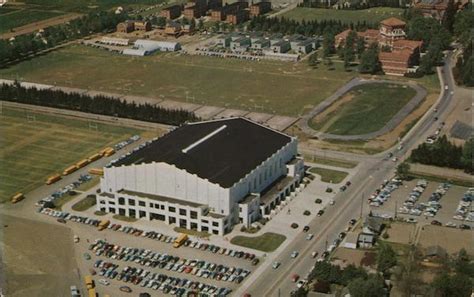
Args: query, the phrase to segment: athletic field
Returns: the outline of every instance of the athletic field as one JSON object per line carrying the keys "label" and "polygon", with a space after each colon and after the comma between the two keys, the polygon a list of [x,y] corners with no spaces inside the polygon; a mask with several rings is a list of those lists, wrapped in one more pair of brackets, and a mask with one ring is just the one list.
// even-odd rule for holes
{"label": "athletic field", "polygon": [[0,202],[10,198],[16,192],[27,192],[43,184],[48,176],[54,173],[59,173],[68,166],[92,154],[105,147],[116,143],[140,132],[134,129],[96,123],[76,119],[72,119],[22,110],[2,107],[0,117]]}

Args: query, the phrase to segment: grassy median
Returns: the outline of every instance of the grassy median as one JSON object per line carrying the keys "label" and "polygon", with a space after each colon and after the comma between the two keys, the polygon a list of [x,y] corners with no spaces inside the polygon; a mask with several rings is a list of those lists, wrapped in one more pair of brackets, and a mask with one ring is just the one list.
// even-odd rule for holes
{"label": "grassy median", "polygon": [[320,176],[321,176],[321,181],[329,183],[333,183],[337,184],[341,182],[347,177],[348,173],[346,172],[329,169],[317,167],[313,167],[310,169],[310,173],[311,172]]}
{"label": "grassy median", "polygon": [[254,237],[240,236],[236,236],[231,239],[231,243],[237,245],[266,252],[271,252],[275,250],[286,240],[286,236],[280,234],[268,232],[260,236]]}

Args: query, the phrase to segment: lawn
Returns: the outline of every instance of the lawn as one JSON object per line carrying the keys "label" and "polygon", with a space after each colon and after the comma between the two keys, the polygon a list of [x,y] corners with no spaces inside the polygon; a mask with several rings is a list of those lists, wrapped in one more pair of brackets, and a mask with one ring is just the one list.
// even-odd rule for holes
{"label": "lawn", "polygon": [[387,84],[376,83],[378,84],[368,84],[356,86],[338,100],[344,100],[344,104],[341,104],[331,111],[322,116],[318,116],[310,121],[312,127],[323,132],[341,135],[353,135],[364,134],[377,131],[384,127],[387,122],[404,106],[411,100],[416,93],[414,89],[403,85],[393,84],[385,83]]}
{"label": "lawn", "polygon": [[32,10],[28,9],[22,9],[20,10],[12,11],[8,13],[0,13],[0,33],[4,33],[9,31],[14,28],[26,25],[32,23],[44,20],[62,15],[63,13],[55,11]]}
{"label": "lawn", "polygon": [[336,184],[340,183],[347,177],[348,173],[346,172],[328,169],[324,168],[317,167],[313,167],[310,169],[310,173],[311,172],[320,176],[321,176],[321,182],[332,183]]}
{"label": "lawn", "polygon": [[173,230],[176,232],[180,233],[184,233],[192,236],[204,238],[208,238],[211,234],[209,233],[195,230],[191,230],[179,227],[175,227]]}
{"label": "lawn", "polygon": [[79,201],[72,206],[72,209],[76,211],[83,211],[87,210],[95,205],[96,205],[96,199],[95,195],[88,195],[88,196]]}
{"label": "lawn", "polygon": [[312,69],[304,62],[298,64],[275,61],[247,61],[197,56],[179,56],[173,53],[165,53],[144,57],[135,57],[125,56],[79,45],[74,45],[22,63],[0,70],[0,77],[52,84],[125,94],[130,94],[182,101],[186,101],[186,94],[196,99],[190,102],[225,107],[260,111],[285,115],[296,116],[318,104],[346,82],[352,78],[354,74],[345,72],[342,68],[334,71],[328,71],[323,67],[319,69]]}
{"label": "lawn", "polygon": [[161,0],[123,0],[119,1],[115,0],[26,0],[24,1],[26,4],[37,5],[41,7],[41,8],[56,9],[67,11],[73,11],[84,12],[93,9],[97,8],[105,10],[106,9],[116,8],[119,6],[126,6],[143,4],[144,5],[153,5],[158,4],[164,2]]}
{"label": "lawn", "polygon": [[54,173],[61,172],[66,167],[92,154],[105,147],[116,143],[140,132],[139,130],[97,123],[99,130],[89,131],[89,122],[81,120],[30,112],[25,110],[2,107],[0,117],[0,202],[8,199],[16,192],[27,192],[43,184],[46,178]]}
{"label": "lawn", "polygon": [[349,161],[345,160],[335,159],[304,154],[304,158],[306,161],[320,164],[338,167],[345,168],[353,168],[357,166],[358,164],[357,162]]}
{"label": "lawn", "polygon": [[333,9],[313,8],[297,7],[282,15],[283,17],[300,21],[304,20],[308,21],[313,20],[321,21],[322,20],[339,20],[344,23],[354,22],[355,23],[365,21],[369,23],[377,23],[386,18],[391,17],[401,17],[403,10],[399,8],[379,7],[362,10],[339,10]]}
{"label": "lawn", "polygon": [[279,234],[268,232],[260,236],[254,237],[240,236],[236,236],[231,239],[231,243],[237,245],[266,252],[271,252],[275,250],[286,240],[286,236]]}

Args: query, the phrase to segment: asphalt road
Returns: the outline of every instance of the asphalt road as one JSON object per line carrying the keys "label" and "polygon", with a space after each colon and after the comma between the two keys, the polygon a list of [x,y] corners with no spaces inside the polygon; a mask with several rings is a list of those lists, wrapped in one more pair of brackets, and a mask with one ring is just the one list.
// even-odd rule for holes
{"label": "asphalt road", "polygon": [[[250,284],[244,283],[237,295],[246,292],[254,296],[288,296],[296,287],[290,278],[295,273],[304,278],[316,261],[310,257],[312,252],[316,251],[320,254],[325,250],[327,245],[331,244],[340,232],[344,231],[350,219],[359,217],[368,213],[369,209],[364,201],[366,197],[386,179],[391,178],[398,163],[385,159],[385,152],[366,159],[362,165],[358,175],[352,180],[352,184],[345,192],[337,194],[335,198],[336,205],[327,209],[323,216],[315,219],[309,224],[311,233],[315,235],[314,239],[310,241],[305,240],[305,232],[298,236],[277,258],[281,265],[278,269],[272,269],[271,265],[258,277]],[[399,150],[395,148],[391,150],[400,161],[406,158],[409,151],[421,142],[436,129],[449,113],[453,96],[450,92],[456,88],[449,68],[452,67],[451,54],[448,54],[447,63],[439,73],[443,82],[449,86],[448,91],[444,92],[436,104],[437,112],[429,111],[424,116],[403,139],[403,149]],[[290,253],[295,250],[299,252],[299,256],[295,259],[290,258]]]}

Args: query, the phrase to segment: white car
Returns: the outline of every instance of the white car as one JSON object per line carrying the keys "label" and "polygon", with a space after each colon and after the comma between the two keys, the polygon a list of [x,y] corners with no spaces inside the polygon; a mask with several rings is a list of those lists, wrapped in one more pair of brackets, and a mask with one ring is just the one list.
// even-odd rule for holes
{"label": "white car", "polygon": [[297,257],[299,253],[297,251],[293,251],[290,256],[292,257],[290,258],[296,258]]}
{"label": "white car", "polygon": [[272,267],[273,269],[277,269],[280,265],[280,262],[275,262],[277,261],[273,262]]}
{"label": "white car", "polygon": [[334,205],[335,203],[335,201],[331,199],[329,203],[330,205]]}
{"label": "white car", "polygon": [[105,279],[99,279],[99,280],[98,282],[103,285],[105,286],[109,286],[110,284],[110,282]]}
{"label": "white car", "polygon": [[309,234],[306,236],[306,240],[310,240],[313,239],[314,235],[313,234]]}

